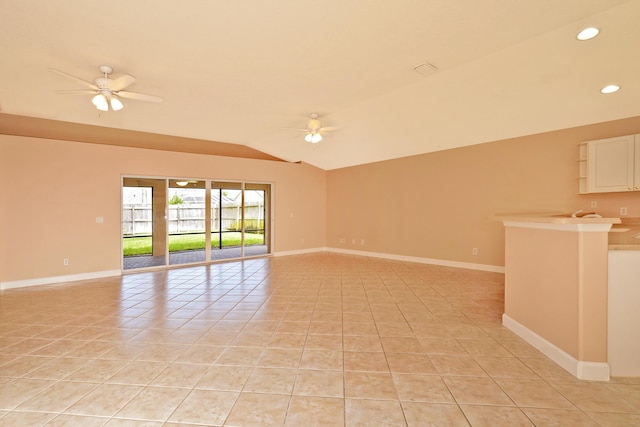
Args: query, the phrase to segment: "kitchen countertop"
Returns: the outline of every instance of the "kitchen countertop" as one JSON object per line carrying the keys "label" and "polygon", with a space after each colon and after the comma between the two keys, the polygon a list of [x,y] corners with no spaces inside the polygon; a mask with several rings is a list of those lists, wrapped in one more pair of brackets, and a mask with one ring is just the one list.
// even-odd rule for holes
{"label": "kitchen countertop", "polygon": [[621,223],[613,225],[611,230],[609,233],[609,250],[640,250],[640,218],[622,218]]}
{"label": "kitchen countertop", "polygon": [[524,214],[508,214],[495,216],[495,219],[501,221],[524,222],[546,224],[562,224],[566,225],[575,224],[611,224],[612,226],[608,234],[608,246],[609,250],[640,250],[640,218],[610,218],[574,217],[569,213],[528,213]]}
{"label": "kitchen countertop", "polygon": [[619,218],[589,217],[574,217],[569,213],[529,213],[525,214],[512,214],[498,215],[494,218],[500,221],[528,222],[537,223],[560,224],[618,224],[622,222]]}

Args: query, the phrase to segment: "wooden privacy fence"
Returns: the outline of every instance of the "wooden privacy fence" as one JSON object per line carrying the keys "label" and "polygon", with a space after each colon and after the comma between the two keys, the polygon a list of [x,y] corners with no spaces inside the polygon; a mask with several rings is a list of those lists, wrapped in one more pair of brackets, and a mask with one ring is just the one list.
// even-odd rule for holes
{"label": "wooden privacy fence", "polygon": [[[175,234],[195,232],[203,232],[205,228],[205,204],[182,204],[180,205],[169,205],[168,212],[168,234]],[[152,235],[153,213],[151,205],[124,205],[122,212],[122,236],[131,236]],[[217,206],[212,208],[212,231],[241,231],[242,210],[240,206]],[[245,209],[245,231],[264,230],[264,206],[260,204],[246,204]]]}

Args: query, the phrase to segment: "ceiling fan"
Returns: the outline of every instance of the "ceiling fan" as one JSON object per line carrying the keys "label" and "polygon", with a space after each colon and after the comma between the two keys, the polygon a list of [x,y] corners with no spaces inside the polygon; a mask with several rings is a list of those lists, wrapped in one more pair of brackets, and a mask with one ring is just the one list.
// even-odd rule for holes
{"label": "ceiling fan", "polygon": [[329,131],[338,129],[334,127],[323,127],[320,122],[318,114],[312,113],[309,121],[306,128],[302,129],[297,129],[306,132],[305,141],[309,142],[314,144],[320,142],[323,138],[322,134]]}
{"label": "ceiling fan", "polygon": [[163,98],[156,96],[132,92],[123,90],[132,84],[136,81],[135,77],[127,74],[121,76],[115,79],[109,77],[113,70],[112,66],[102,65],[98,67],[103,76],[96,78],[93,83],[56,69],[49,69],[50,71],[72,80],[76,83],[88,88],[84,90],[66,90],[56,91],[60,94],[94,94],[92,102],[98,110],[103,111],[113,110],[117,111],[123,108],[123,105],[119,98],[123,98],[141,101],[160,103],[163,102]]}
{"label": "ceiling fan", "polygon": [[177,179],[173,182],[180,187],[185,187],[191,184],[194,184],[200,182],[197,180],[191,180],[181,179]]}

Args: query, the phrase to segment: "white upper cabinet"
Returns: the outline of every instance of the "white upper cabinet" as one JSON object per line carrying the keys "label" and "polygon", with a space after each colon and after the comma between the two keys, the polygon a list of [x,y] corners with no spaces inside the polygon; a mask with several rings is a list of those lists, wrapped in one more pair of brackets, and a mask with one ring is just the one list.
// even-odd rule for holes
{"label": "white upper cabinet", "polygon": [[640,190],[640,135],[629,135],[601,140],[590,141],[580,147],[580,193],[586,193],[617,192],[634,191]]}

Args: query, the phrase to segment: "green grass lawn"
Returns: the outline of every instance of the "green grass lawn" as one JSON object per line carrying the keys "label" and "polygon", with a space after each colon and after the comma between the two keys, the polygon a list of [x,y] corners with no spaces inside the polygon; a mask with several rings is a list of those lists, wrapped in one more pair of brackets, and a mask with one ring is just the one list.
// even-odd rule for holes
{"label": "green grass lawn", "polygon": [[[184,235],[169,235],[169,251],[173,252],[191,250],[201,250],[205,249],[205,234],[188,234]],[[123,239],[123,256],[148,255],[152,254],[152,237],[132,237]],[[241,242],[241,232],[230,232],[228,233],[222,233],[222,247],[240,246]],[[245,245],[264,244],[264,234],[259,234],[245,233]],[[219,234],[212,233],[211,240],[212,248],[219,248]]]}

